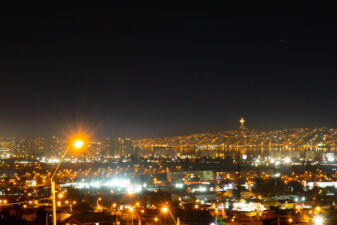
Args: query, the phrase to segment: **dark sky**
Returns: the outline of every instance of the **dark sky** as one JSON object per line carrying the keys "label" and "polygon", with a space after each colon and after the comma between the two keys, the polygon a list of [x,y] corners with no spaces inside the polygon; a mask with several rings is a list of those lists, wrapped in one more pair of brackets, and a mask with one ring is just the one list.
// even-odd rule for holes
{"label": "dark sky", "polygon": [[74,8],[34,5],[1,5],[0,14],[0,135],[47,135],[60,133],[67,127],[83,126],[95,131],[95,135],[113,136],[150,137],[169,135],[181,135],[196,132],[238,128],[240,116],[246,117],[248,128],[261,129],[273,129],[299,127],[337,127],[337,50],[337,15],[332,5],[280,4],[212,5],[205,1],[201,4],[185,5],[167,5],[160,1],[160,5],[113,5],[106,8],[92,8],[85,6]]}

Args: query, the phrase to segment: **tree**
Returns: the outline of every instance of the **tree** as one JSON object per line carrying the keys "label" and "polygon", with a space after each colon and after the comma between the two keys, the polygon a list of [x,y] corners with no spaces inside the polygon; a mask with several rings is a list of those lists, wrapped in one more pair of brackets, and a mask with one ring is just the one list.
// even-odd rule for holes
{"label": "tree", "polygon": [[303,194],[304,190],[303,192],[303,185],[300,183],[296,181],[290,181],[287,186],[288,187],[288,191],[292,192],[290,193],[299,194]]}

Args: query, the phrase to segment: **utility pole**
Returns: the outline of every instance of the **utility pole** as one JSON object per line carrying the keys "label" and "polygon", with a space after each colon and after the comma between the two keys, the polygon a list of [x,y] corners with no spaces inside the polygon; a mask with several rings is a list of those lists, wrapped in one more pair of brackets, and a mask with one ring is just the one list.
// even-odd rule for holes
{"label": "utility pole", "polygon": [[51,189],[52,205],[52,224],[55,225],[57,224],[56,219],[56,208],[55,193],[55,181],[53,180],[51,180]]}

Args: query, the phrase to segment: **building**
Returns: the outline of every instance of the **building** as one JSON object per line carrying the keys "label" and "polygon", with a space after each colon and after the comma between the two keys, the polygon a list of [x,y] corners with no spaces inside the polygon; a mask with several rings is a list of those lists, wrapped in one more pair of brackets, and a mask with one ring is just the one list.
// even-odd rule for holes
{"label": "building", "polygon": [[79,213],[81,214],[76,214],[71,216],[67,218],[60,223],[63,225],[117,225],[122,224],[117,216],[111,215],[107,215],[100,213]]}

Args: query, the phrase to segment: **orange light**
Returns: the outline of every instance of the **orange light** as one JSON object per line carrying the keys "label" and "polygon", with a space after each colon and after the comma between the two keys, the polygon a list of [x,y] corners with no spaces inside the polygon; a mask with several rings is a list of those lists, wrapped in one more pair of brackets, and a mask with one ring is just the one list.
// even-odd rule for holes
{"label": "orange light", "polygon": [[83,147],[84,144],[82,140],[76,140],[73,144],[74,147],[78,149]]}
{"label": "orange light", "polygon": [[129,210],[131,212],[133,212],[134,208],[133,210],[133,207],[130,207]]}
{"label": "orange light", "polygon": [[137,201],[136,206],[139,206],[141,204],[138,202]]}
{"label": "orange light", "polygon": [[196,209],[200,208],[199,207],[199,205],[197,204],[193,207]]}
{"label": "orange light", "polygon": [[168,212],[168,208],[166,207],[164,207],[161,209],[163,213],[167,213]]}
{"label": "orange light", "polygon": [[156,216],[154,219],[155,222],[158,222],[158,218]]}

